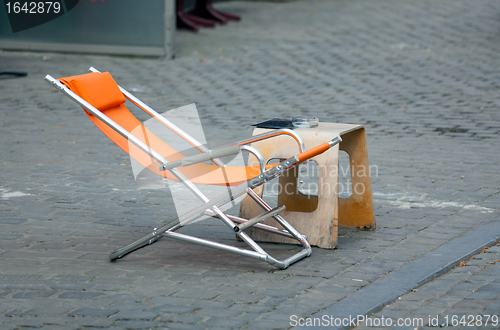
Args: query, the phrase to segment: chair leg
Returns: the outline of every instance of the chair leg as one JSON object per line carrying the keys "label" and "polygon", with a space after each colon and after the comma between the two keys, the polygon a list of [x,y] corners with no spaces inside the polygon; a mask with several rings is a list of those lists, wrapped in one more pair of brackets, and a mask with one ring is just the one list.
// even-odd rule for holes
{"label": "chair leg", "polygon": [[[182,227],[177,219],[160,228],[155,228],[154,231],[140,239],[122,248],[113,251],[109,256],[110,261],[114,261],[138,249],[152,244],[163,237],[168,237],[217,249],[265,261],[277,268],[284,269],[290,265],[310,255],[312,250],[305,237],[297,233],[281,216],[276,216],[280,219],[279,223],[285,228],[287,233],[300,241],[304,249],[290,257],[284,260],[277,260],[266,252],[252,239],[242,231],[237,235],[255,251],[240,248],[175,232]],[[265,225],[266,229],[262,228],[260,229],[268,230],[273,229],[276,234],[283,230]],[[235,217],[227,215],[230,219]]]}
{"label": "chair leg", "polygon": [[[274,219],[289,233],[297,240],[299,241],[304,248],[302,251],[282,261],[277,260],[269,256],[267,261],[271,264],[278,268],[283,269],[287,268],[291,264],[302,259],[311,255],[312,251],[311,247],[307,240],[306,236],[302,235],[293,228],[282,216],[278,215],[273,215]],[[266,211],[272,210],[272,207],[265,202],[252,188],[247,188],[247,194],[258,204]]]}
{"label": "chair leg", "polygon": [[[309,247],[307,240],[307,236],[302,235],[293,227],[280,215],[275,215],[274,217],[276,221],[282,225],[285,229],[288,232],[303,245]],[[264,210],[269,211],[272,209],[252,188],[248,188],[248,195],[264,209]]]}
{"label": "chair leg", "polygon": [[163,233],[169,230],[176,230],[181,227],[178,219],[176,219],[159,228],[154,228],[153,232],[129,244],[110,253],[109,257],[110,261],[114,261],[136,250],[146,246],[152,244],[162,237]]}
{"label": "chair leg", "polygon": [[[237,232],[238,237],[250,246],[254,251],[243,249],[228,245],[174,232],[183,227],[183,220],[187,219],[194,220],[204,214],[213,216],[219,218],[231,228],[238,228],[232,221],[232,216],[228,215],[215,206],[224,200],[220,198],[226,195],[222,195],[203,205],[170,222],[159,228],[155,228],[153,232],[130,244],[114,251],[108,256],[111,261],[116,260],[138,249],[151,244],[164,236],[223,250],[241,255],[250,257],[265,261],[274,266],[280,269],[285,269],[291,264],[310,255],[312,251],[306,237],[300,234],[278,214],[273,215],[274,219],[286,230],[281,230],[267,225],[259,229],[269,230],[281,235],[285,232],[300,242],[304,249],[298,253],[284,260],[277,260],[271,256],[251,238],[243,231]],[[267,212],[273,210],[270,206],[262,200],[258,194],[250,187],[244,188],[235,192],[235,196],[238,197],[246,192],[253,199]],[[205,209],[208,205],[209,210]],[[260,225],[257,223],[252,226]]]}

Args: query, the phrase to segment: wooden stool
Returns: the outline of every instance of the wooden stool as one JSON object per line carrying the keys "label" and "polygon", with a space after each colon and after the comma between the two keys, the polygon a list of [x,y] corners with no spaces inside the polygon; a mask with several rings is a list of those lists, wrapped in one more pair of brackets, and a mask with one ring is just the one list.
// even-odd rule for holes
{"label": "wooden stool", "polygon": [[[282,213],[284,218],[302,234],[308,236],[309,243],[318,247],[331,249],[337,247],[338,226],[351,227],[366,230],[375,230],[375,225],[366,139],[364,127],[360,125],[356,125],[320,122],[318,127],[312,128],[298,128],[294,129],[304,141],[307,150],[340,135],[343,141],[324,153],[312,159],[318,164],[318,196],[308,195],[299,192],[298,185],[298,167],[285,173],[279,177],[280,191],[278,195],[278,205],[285,205],[287,210]],[[292,155],[297,154],[299,149],[295,140],[286,136],[255,142],[251,145],[261,152],[266,162],[272,159],[286,159]],[[339,149],[349,154],[352,186],[352,195],[347,198],[338,198],[338,190]],[[257,241],[296,243],[290,239],[251,228],[246,231]],[[246,218],[251,218],[262,213],[262,209],[252,200],[247,197],[241,202],[240,215]],[[267,129],[255,128],[253,135],[264,133]],[[256,161],[254,156],[250,156],[249,163]],[[262,187],[254,190],[262,195]]]}

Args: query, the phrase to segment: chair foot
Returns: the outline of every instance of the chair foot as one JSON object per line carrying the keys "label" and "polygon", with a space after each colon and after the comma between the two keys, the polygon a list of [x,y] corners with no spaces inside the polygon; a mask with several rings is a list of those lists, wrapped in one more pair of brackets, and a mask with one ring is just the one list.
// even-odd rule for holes
{"label": "chair foot", "polygon": [[152,244],[158,240],[163,236],[159,235],[153,238],[150,238],[151,233],[148,236],[141,239],[133,243],[122,248],[116,250],[110,253],[109,258],[110,261],[115,261],[134,251],[146,246]]}
{"label": "chair foot", "polygon": [[308,246],[298,253],[282,261],[275,259],[269,255],[268,256],[267,262],[277,268],[281,269],[285,269],[290,265],[294,263],[311,255],[312,251],[311,247],[309,246]]}
{"label": "chair foot", "polygon": [[147,245],[151,245],[162,237],[165,232],[169,230],[174,230],[180,226],[178,218],[174,220],[159,228],[154,228],[153,232],[152,232],[145,236],[135,241],[130,244],[125,246],[110,253],[109,257],[110,261],[114,261],[130,253]]}

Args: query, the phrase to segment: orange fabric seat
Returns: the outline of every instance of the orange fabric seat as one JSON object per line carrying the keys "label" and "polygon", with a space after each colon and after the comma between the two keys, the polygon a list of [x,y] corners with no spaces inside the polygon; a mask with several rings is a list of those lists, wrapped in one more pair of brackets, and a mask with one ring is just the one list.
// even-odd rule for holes
{"label": "orange fabric seat", "polygon": [[[108,72],[102,73],[91,73],[58,79],[66,86],[89,103],[162,156],[170,162],[184,158],[184,156],[172,148],[146,128],[125,106],[126,101],[114,80]],[[260,173],[259,167],[234,167],[228,166],[224,167],[199,163],[188,166],[176,168],[194,183],[227,186],[235,186],[247,181]],[[178,179],[168,171],[159,171],[159,163],[103,122],[89,112],[85,111],[92,121],[99,129],[122,149],[147,169],[156,174],[172,180]]]}

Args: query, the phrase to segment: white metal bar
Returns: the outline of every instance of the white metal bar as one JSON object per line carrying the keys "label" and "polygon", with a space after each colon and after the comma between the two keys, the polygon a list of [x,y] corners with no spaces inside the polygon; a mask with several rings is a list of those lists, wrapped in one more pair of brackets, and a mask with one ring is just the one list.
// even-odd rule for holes
{"label": "white metal bar", "polygon": [[269,255],[266,253],[261,253],[239,248],[232,246],[199,238],[175,232],[168,231],[163,234],[165,237],[169,237],[201,245],[226,251],[249,257],[255,258],[261,260],[266,261]]}
{"label": "white metal bar", "polygon": [[[180,136],[185,140],[195,147],[204,152],[208,151],[209,149],[201,143],[192,137],[183,130],[160,114],[119,85],[117,85],[126,98],[130,100],[130,101],[166,126]],[[101,72],[93,67],[89,67],[89,71],[99,73]]]}
{"label": "white metal bar", "polygon": [[61,83],[56,79],[49,75],[45,76],[45,80],[51,84],[60,91],[68,96],[74,101],[105,123],[122,136],[130,141],[153,158],[158,162],[162,163],[167,162],[167,160],[147,145],[124,129],[119,125],[90,104]]}
{"label": "white metal bar", "polygon": [[[283,217],[278,214],[277,214],[273,216],[283,227],[293,235],[295,239],[296,239],[306,248],[310,249],[310,245],[298,231],[285,221]],[[249,188],[247,190],[247,194],[264,209],[268,211],[272,209],[253,189]]]}
{"label": "white metal bar", "polygon": [[[269,232],[283,236],[291,238],[294,238],[290,233],[282,229],[271,226],[264,224],[258,223],[254,225],[254,228]],[[227,214],[228,217],[234,222],[240,223],[244,223],[248,221],[249,220],[245,219],[232,215]],[[205,214],[211,216],[215,216],[215,214],[209,210],[205,210]],[[303,235],[304,238],[307,239],[307,237]]]}
{"label": "white metal bar", "polygon": [[286,209],[287,208],[283,205],[274,209],[267,211],[262,214],[251,219],[237,226],[239,232],[240,231],[244,231],[245,229],[265,220],[273,216]]}

